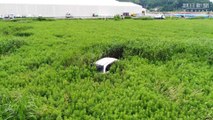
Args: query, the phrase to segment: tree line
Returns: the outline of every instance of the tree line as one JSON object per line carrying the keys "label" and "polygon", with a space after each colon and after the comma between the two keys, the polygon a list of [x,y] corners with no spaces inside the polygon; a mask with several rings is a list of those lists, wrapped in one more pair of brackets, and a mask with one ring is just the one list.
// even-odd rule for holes
{"label": "tree line", "polygon": [[211,0],[118,0],[120,1],[124,1],[133,2],[139,4],[148,9],[152,9],[156,8],[161,11],[171,11],[182,10],[183,3],[210,3],[210,7],[209,10],[213,10],[213,6],[211,2],[209,1]]}

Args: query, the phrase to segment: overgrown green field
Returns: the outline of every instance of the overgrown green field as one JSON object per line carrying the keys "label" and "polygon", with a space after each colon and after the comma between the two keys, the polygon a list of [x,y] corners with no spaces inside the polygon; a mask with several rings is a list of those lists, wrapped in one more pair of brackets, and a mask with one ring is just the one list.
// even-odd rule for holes
{"label": "overgrown green field", "polygon": [[[139,20],[109,21],[99,20],[66,20],[44,21],[21,20],[19,21],[0,21],[0,119],[59,119],[132,119],[179,119],[213,119],[213,20],[149,20],[145,21]],[[121,60],[113,65],[109,74],[101,74],[97,72],[92,63],[104,56],[116,57]]]}

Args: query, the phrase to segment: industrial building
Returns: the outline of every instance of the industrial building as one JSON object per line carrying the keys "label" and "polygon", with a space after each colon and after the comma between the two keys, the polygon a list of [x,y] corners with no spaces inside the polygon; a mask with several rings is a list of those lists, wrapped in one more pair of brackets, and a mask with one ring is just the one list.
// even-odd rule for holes
{"label": "industrial building", "polygon": [[0,0],[0,16],[3,17],[11,16],[20,17],[36,17],[40,16],[45,17],[53,17],[58,18],[71,17],[82,18],[99,16],[100,17],[110,17],[116,15],[123,15],[140,14],[145,13],[145,9],[141,6],[130,2],[121,2],[114,0]]}

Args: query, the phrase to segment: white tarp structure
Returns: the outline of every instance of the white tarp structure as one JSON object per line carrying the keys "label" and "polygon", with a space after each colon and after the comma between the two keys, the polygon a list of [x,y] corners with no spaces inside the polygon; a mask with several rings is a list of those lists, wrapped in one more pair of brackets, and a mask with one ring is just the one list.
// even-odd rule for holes
{"label": "white tarp structure", "polygon": [[118,14],[122,15],[123,13],[136,14],[141,14],[141,12],[146,10],[141,6],[130,2],[121,2],[114,0],[0,0],[0,15],[4,16],[7,15],[12,14],[20,16],[35,17],[39,16],[48,17],[64,17],[68,13],[73,16],[76,17],[91,17],[92,15],[105,16],[105,17],[109,16],[113,16]]}

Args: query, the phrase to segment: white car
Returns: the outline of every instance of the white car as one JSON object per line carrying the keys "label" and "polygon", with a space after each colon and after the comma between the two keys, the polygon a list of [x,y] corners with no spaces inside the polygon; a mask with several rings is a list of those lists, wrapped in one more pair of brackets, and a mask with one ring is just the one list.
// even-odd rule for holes
{"label": "white car", "polygon": [[7,19],[14,19],[15,18],[14,14],[10,13],[12,14],[3,15],[5,16],[2,18]]}
{"label": "white car", "polygon": [[70,13],[66,13],[66,16],[64,17],[69,18],[73,18],[73,17]]}
{"label": "white car", "polygon": [[155,15],[154,18],[155,19],[165,19],[166,18],[165,15],[161,14],[157,14],[159,15]]}
{"label": "white car", "polygon": [[111,65],[115,62],[119,60],[115,58],[106,57],[104,58],[103,58],[95,62],[96,67],[98,71],[105,73],[107,73],[110,69]]}

